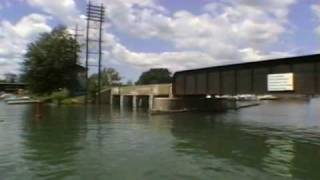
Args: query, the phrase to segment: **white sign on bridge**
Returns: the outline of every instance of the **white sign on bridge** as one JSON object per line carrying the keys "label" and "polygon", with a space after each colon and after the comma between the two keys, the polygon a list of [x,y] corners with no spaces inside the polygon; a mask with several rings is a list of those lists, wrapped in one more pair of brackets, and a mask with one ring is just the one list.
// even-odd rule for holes
{"label": "white sign on bridge", "polygon": [[268,77],[268,91],[274,92],[285,91],[294,91],[294,74],[292,73],[284,73],[282,74],[269,74]]}

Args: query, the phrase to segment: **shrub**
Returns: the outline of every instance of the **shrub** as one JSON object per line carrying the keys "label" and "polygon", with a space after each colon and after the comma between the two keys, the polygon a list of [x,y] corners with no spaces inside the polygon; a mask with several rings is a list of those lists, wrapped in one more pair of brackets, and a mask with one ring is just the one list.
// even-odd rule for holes
{"label": "shrub", "polygon": [[58,91],[56,91],[51,94],[51,97],[59,106],[63,100],[67,98],[68,98],[69,94],[69,91],[68,90],[64,88],[65,89],[62,89]]}

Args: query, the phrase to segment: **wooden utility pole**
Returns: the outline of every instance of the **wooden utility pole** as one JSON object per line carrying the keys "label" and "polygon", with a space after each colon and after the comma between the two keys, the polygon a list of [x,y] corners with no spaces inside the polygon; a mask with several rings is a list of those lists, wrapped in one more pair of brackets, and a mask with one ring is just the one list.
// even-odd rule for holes
{"label": "wooden utility pole", "polygon": [[[86,95],[85,102],[87,105],[88,101],[88,88],[89,90],[88,76],[89,66],[97,66],[95,65],[89,65],[89,58],[90,54],[97,54],[98,56],[98,103],[101,104],[101,97],[100,93],[101,89],[101,76],[102,56],[102,36],[105,11],[103,4],[99,6],[91,4],[90,0],[87,6],[87,22],[86,43],[86,91]],[[90,39],[90,30],[93,29],[98,29],[90,26],[90,22],[94,22],[99,23],[99,29],[98,27],[99,35],[98,39]],[[90,49],[90,43],[98,43],[98,52],[91,52]]]}

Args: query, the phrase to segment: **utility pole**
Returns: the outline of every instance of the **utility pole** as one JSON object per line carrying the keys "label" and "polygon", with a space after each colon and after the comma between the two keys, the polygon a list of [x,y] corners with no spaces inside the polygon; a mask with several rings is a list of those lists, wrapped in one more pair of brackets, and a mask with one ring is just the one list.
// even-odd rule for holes
{"label": "utility pole", "polygon": [[[89,88],[88,77],[88,72],[89,68],[88,70],[89,65],[88,67],[89,53],[89,33],[90,25],[89,16],[89,12],[87,12],[87,19],[86,36],[86,51],[85,68],[85,79],[86,77],[85,81],[86,87],[85,92],[86,90],[85,101],[85,105],[87,105],[88,101],[88,92]],[[89,2],[89,7],[90,5],[90,0]]]}
{"label": "utility pole", "polygon": [[[89,88],[88,77],[89,65],[89,58],[90,54],[98,54],[98,104],[101,104],[101,97],[100,93],[101,89],[101,75],[102,55],[102,35],[104,18],[105,10],[104,6],[102,3],[100,6],[94,5],[89,1],[88,5],[87,6],[87,22],[86,43],[86,64],[85,62],[86,68],[86,91],[87,91],[85,99],[85,103],[87,104],[88,100],[88,90]],[[90,39],[90,30],[93,29],[98,29],[90,26],[90,22],[95,22],[99,24],[98,32],[99,30],[99,35],[98,39]],[[90,43],[98,43],[98,52],[91,52],[90,49]],[[94,66],[96,65],[91,65]]]}
{"label": "utility pole", "polygon": [[[81,62],[79,58],[80,57],[79,54],[80,51],[79,51],[81,48],[81,44],[79,40],[79,37],[83,36],[83,34],[80,34],[82,30],[79,30],[78,25],[79,24],[76,24],[74,29],[70,29],[74,32],[70,33],[73,35],[74,43],[72,49],[73,47],[74,58],[73,56],[74,63],[78,65],[79,67],[83,67]],[[76,91],[81,90],[81,93],[83,93],[84,87],[79,85],[80,84],[75,84],[78,89],[76,89],[78,90]],[[83,82],[84,78],[83,74],[82,76],[81,74],[81,80],[79,80]]]}
{"label": "utility pole", "polygon": [[98,91],[99,89],[98,98],[99,104],[101,104],[101,92],[100,94],[101,90],[101,67],[102,63],[101,65],[102,57],[102,30],[103,26],[102,26],[104,19],[104,10],[105,12],[103,4],[101,4],[100,9],[100,13],[101,13],[100,17],[99,36],[99,56],[98,60],[99,58],[98,69]]}
{"label": "utility pole", "polygon": [[77,46],[79,42],[78,39],[80,35],[79,32],[78,26],[76,23],[74,31],[74,39],[76,43],[74,45],[74,59],[77,64],[81,64],[80,63],[78,60],[78,55]]}

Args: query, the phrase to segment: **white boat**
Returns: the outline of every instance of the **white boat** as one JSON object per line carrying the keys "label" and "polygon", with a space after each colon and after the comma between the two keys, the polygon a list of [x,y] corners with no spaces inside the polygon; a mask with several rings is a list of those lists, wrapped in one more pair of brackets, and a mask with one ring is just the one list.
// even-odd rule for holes
{"label": "white boat", "polygon": [[261,95],[263,96],[258,96],[258,100],[278,100],[279,98],[279,97],[271,95]]}
{"label": "white boat", "polygon": [[3,100],[14,96],[11,94],[4,93],[0,95],[0,100],[2,100],[3,98]]}
{"label": "white boat", "polygon": [[6,97],[4,99],[5,102],[16,99],[16,96],[11,95]]}
{"label": "white boat", "polygon": [[22,100],[8,101],[7,103],[8,105],[21,104],[29,104],[38,103],[41,101],[37,100],[30,99],[26,100]]}
{"label": "white boat", "polygon": [[26,100],[30,100],[30,97],[26,96],[22,97],[10,96],[12,97],[5,98],[4,101],[8,103],[8,102],[19,101]]}
{"label": "white boat", "polygon": [[248,94],[241,94],[243,95],[238,95],[234,97],[239,101],[256,101],[257,99],[258,98],[254,95]]}

